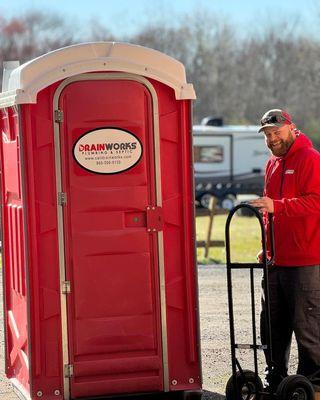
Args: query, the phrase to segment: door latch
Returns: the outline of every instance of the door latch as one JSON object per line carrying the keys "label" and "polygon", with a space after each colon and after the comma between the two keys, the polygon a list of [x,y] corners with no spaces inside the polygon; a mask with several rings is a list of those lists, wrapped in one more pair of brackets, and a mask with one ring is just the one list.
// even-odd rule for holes
{"label": "door latch", "polygon": [[147,225],[147,231],[150,232],[158,232],[163,230],[163,211],[162,207],[154,206],[148,206],[146,207]]}

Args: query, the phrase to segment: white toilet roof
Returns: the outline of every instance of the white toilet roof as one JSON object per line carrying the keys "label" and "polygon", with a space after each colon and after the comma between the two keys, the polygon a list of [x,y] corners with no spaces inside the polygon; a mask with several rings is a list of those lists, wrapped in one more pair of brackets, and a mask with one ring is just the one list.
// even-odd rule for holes
{"label": "white toilet roof", "polygon": [[182,63],[158,51],[144,47],[127,43],[109,42],[93,42],[73,45],[50,52],[23,64],[4,74],[3,86],[5,91],[0,94],[0,108],[22,103],[36,103],[38,92],[53,83],[72,76],[87,72],[100,71],[117,71],[129,73],[151,78],[161,82],[174,89],[176,99],[196,99],[193,85],[187,83],[185,69]]}

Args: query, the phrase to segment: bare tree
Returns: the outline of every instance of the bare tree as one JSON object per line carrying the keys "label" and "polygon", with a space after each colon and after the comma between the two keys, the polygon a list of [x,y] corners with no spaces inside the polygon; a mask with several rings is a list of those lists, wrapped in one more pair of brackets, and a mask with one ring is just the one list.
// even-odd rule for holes
{"label": "bare tree", "polygon": [[51,14],[50,15],[37,11],[33,11],[25,14],[20,17],[9,20],[3,20],[0,27],[2,35],[0,40],[2,51],[6,54],[8,49],[13,50],[14,54],[19,56],[23,60],[29,59],[45,52],[74,43],[74,34],[68,26],[63,17]]}
{"label": "bare tree", "polygon": [[69,45],[75,42],[73,32],[68,26],[64,18],[57,15],[50,15],[37,11],[30,11],[18,17],[8,19],[0,18],[0,62],[14,60],[18,60],[24,62],[52,50]]}
{"label": "bare tree", "polygon": [[84,38],[84,40],[91,41],[116,41],[116,38],[107,27],[106,27],[98,20],[92,19],[89,25],[89,31],[88,35]]}
{"label": "bare tree", "polygon": [[252,33],[240,39],[236,28],[224,18],[201,9],[175,19],[173,24],[158,17],[143,27],[136,33],[126,37],[118,37],[99,21],[92,19],[87,33],[69,26],[63,16],[49,15],[36,11],[28,12],[18,17],[9,19],[0,16],[0,60],[15,60],[26,61],[46,52],[78,41],[123,40],[156,49],[174,57],[185,65],[189,81],[194,83],[197,95],[194,110],[195,122],[199,122],[204,116],[215,114],[224,117],[226,123],[257,123],[262,113],[268,108],[281,107],[292,113],[298,126],[311,136],[320,144],[319,128],[320,124],[320,40],[299,28],[299,18],[292,16],[284,21],[272,22],[267,21],[258,33]]}

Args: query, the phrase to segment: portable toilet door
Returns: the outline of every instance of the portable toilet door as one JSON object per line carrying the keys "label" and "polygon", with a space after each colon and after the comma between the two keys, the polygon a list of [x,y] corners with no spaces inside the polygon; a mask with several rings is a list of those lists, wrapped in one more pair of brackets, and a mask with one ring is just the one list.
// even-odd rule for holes
{"label": "portable toilet door", "polygon": [[[186,83],[183,65],[171,58],[153,50],[122,43],[91,43],[72,46],[49,53],[13,70],[6,79],[6,91],[0,97],[3,139],[1,150],[4,253],[5,271],[15,270],[15,263],[24,263],[12,257],[12,248],[17,245],[17,237],[12,234],[13,219],[8,219],[10,197],[6,196],[9,173],[5,166],[10,156],[7,150],[6,133],[12,125],[8,116],[14,108],[17,114],[16,140],[18,151],[12,161],[21,179],[21,207],[23,235],[19,240],[26,262],[19,267],[27,288],[25,299],[28,306],[21,316],[11,300],[15,290],[12,273],[5,274],[7,339],[6,344],[7,374],[25,397],[33,399],[73,399],[107,395],[177,391],[201,390],[197,296],[195,264],[193,196],[191,117],[190,99],[194,98],[193,86]],[[22,347],[14,337],[8,314],[18,329],[27,322],[27,335]],[[9,358],[13,347],[25,356],[27,363]]]}
{"label": "portable toilet door", "polygon": [[[55,101],[56,109],[63,110],[63,119],[56,124],[57,153],[62,155],[55,160],[63,178],[57,182],[65,207],[61,208],[60,228],[61,244],[64,238],[61,264],[66,267],[63,273],[73,295],[67,296],[68,341],[71,364],[82,379],[72,380],[71,391],[75,398],[94,393],[133,392],[138,385],[144,391],[156,391],[163,390],[161,311],[159,272],[159,245],[155,234],[150,234],[146,228],[149,210],[145,210],[146,205],[156,205],[156,166],[152,110],[152,98],[145,86],[117,75],[88,74],[65,82],[56,93]],[[101,379],[105,372],[109,375],[108,379]],[[112,118],[106,118],[106,109]],[[99,102],[91,101],[97,97]],[[145,160],[140,162],[144,154]]]}

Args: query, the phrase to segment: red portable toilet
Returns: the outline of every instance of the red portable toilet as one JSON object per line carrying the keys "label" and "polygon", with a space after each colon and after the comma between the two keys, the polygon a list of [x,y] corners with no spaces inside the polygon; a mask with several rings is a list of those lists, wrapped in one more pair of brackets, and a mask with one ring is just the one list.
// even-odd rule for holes
{"label": "red portable toilet", "polygon": [[0,96],[1,128],[1,178],[5,316],[6,373],[23,398],[52,400],[160,392],[200,393],[201,381],[194,219],[191,118],[191,100],[195,98],[193,87],[186,82],[184,67],[181,63],[157,51],[124,43],[99,42],[76,45],[53,51],[20,66],[5,64],[3,91]]}

